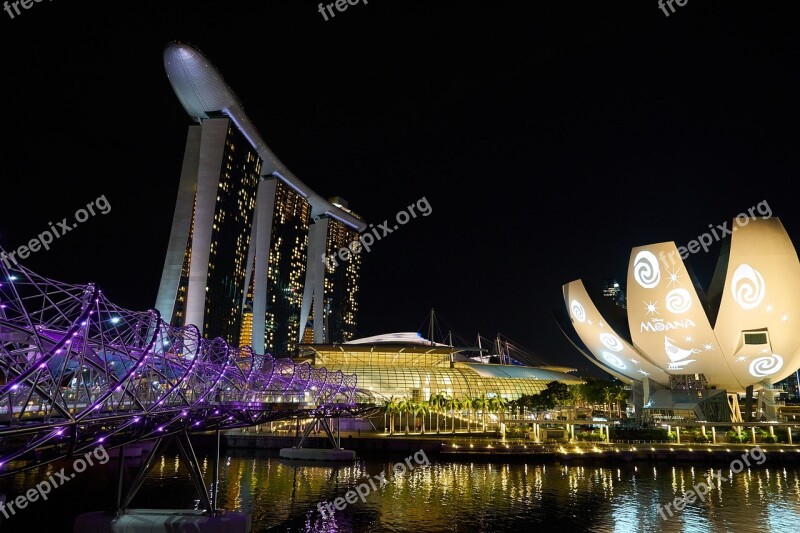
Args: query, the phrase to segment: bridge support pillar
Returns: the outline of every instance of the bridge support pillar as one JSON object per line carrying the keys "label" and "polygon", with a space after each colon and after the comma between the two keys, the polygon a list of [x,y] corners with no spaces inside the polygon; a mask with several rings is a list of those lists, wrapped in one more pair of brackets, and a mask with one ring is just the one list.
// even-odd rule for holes
{"label": "bridge support pillar", "polygon": [[116,513],[119,514],[122,507],[124,473],[125,445],[120,447],[117,467],[117,489],[115,505],[116,507]]}
{"label": "bridge support pillar", "polygon": [[214,492],[209,500],[209,492],[205,484],[200,466],[187,432],[183,432],[171,437],[157,439],[155,446],[151,449],[130,487],[124,499],[122,498],[123,490],[122,474],[124,455],[124,449],[120,454],[118,470],[118,488],[116,516],[125,515],[131,503],[143,484],[150,470],[158,458],[164,451],[169,443],[174,441],[178,448],[179,455],[186,465],[203,507],[209,515],[216,516],[220,514],[216,507],[217,500],[216,495],[218,479],[219,432],[217,430],[217,446],[214,473]]}

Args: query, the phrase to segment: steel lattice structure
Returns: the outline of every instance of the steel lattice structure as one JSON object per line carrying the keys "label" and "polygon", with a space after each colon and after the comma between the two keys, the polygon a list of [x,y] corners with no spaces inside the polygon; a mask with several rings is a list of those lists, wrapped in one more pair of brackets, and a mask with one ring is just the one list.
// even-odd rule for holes
{"label": "steel lattice structure", "polygon": [[23,459],[35,457],[38,462],[53,460],[99,446],[112,447],[140,440],[157,439],[178,433],[236,428],[292,417],[341,415],[356,412],[357,377],[255,353],[248,347],[236,348],[219,339],[203,339],[195,326],[174,327],[164,322],[157,311],[135,312],[114,305],[94,284],[76,285],[47,279],[23,267],[0,261],[0,476],[25,468]]}

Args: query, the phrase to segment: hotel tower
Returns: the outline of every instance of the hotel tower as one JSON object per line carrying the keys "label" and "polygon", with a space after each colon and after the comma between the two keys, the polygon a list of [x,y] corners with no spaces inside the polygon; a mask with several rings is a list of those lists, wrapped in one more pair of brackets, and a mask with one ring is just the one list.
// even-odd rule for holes
{"label": "hotel tower", "polygon": [[296,344],[304,339],[314,342],[343,342],[355,336],[361,255],[356,255],[348,262],[325,266],[323,258],[356,239],[367,224],[340,199],[325,200],[292,174],[269,149],[216,68],[196,49],[184,44],[172,43],[165,48],[164,60],[168,78],[181,104],[196,124],[189,125],[174,216],[156,307],[166,321],[176,325],[195,324],[205,338],[220,337],[233,345],[250,345],[256,352],[284,356],[294,355]]}

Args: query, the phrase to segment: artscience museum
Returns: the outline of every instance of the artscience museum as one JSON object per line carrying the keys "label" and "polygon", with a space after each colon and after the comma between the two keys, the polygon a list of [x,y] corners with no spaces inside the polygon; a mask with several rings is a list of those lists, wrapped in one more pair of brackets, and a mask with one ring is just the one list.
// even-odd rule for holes
{"label": "artscience museum", "polygon": [[563,293],[567,316],[559,323],[568,339],[593,363],[632,386],[637,414],[649,418],[742,422],[738,393],[746,393],[748,407],[755,391],[757,404],[754,410],[758,419],[768,421],[777,419],[774,383],[787,377],[800,366],[800,266],[795,248],[779,219],[757,219],[746,226],[741,226],[724,241],[710,287],[705,291],[697,282],[678,252],[674,242],[664,242],[634,248],[631,253],[627,277],[627,309],[613,305],[580,279],[564,284]]}

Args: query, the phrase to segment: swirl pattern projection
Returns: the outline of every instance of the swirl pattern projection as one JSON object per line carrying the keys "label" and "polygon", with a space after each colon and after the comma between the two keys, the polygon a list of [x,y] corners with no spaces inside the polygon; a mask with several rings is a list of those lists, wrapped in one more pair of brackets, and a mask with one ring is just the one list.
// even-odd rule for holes
{"label": "swirl pattern projection", "polygon": [[22,468],[27,453],[35,450],[37,462],[48,461],[102,445],[107,448],[141,440],[155,439],[177,433],[244,427],[287,418],[322,416],[347,416],[358,409],[356,402],[368,403],[370,399],[356,389],[357,377],[255,353],[249,347],[235,348],[218,339],[201,339],[196,326],[174,327],[165,323],[157,311],[135,312],[116,306],[93,284],[75,285],[46,279],[20,266],[9,267],[0,261],[0,476]]}
{"label": "swirl pattern projection", "polygon": [[577,279],[563,286],[565,304],[574,330],[591,353],[590,360],[608,372],[628,382],[647,378],[669,387],[670,375],[702,374],[708,386],[733,392],[742,392],[750,385],[761,388],[785,378],[800,366],[800,329],[795,323],[800,317],[800,265],[794,246],[778,218],[752,220],[747,226],[734,225],[735,232],[723,248],[729,247],[729,253],[722,253],[707,294],[701,290],[687,269],[674,242],[658,243],[633,249],[629,264],[627,284],[627,324],[614,330],[597,309],[603,305],[591,299],[582,281]]}

